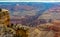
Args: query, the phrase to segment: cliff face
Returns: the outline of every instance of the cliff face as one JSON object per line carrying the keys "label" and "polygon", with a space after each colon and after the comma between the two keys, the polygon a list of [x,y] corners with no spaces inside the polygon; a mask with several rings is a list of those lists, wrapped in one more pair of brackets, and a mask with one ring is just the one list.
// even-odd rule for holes
{"label": "cliff face", "polygon": [[[24,11],[24,13],[21,13],[21,16],[19,11],[18,13],[17,11],[18,14],[17,15],[14,14],[11,20],[12,23],[19,23],[25,25],[29,25],[33,26],[36,25],[34,26],[41,24],[43,24],[49,22],[49,23],[54,20],[60,20],[60,16],[59,18],[60,14],[60,6],[56,5],[58,6],[50,7],[52,8],[48,8],[45,10],[46,9],[41,9],[41,11],[37,9],[36,10]],[[16,16],[18,15],[20,16]],[[41,15],[41,13],[42,13],[42,14]]]}
{"label": "cliff face", "polygon": [[10,20],[9,11],[6,9],[1,9],[0,14],[0,24],[5,24],[6,25],[10,24]]}

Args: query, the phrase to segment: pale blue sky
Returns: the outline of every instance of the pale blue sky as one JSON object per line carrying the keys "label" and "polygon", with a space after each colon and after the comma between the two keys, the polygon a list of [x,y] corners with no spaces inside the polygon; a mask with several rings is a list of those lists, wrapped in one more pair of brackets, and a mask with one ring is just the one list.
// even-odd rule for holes
{"label": "pale blue sky", "polygon": [[13,1],[39,1],[37,2],[42,1],[60,1],[58,0],[0,0],[1,1],[10,1],[8,2]]}

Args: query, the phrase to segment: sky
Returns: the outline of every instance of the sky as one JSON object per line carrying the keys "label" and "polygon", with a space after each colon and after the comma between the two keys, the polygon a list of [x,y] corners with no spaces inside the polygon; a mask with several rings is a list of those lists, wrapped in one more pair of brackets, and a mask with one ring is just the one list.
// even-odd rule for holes
{"label": "sky", "polygon": [[18,1],[21,2],[21,1],[25,2],[26,1],[30,1],[28,2],[33,1],[33,2],[36,1],[35,2],[39,1],[37,2],[42,1],[50,1],[48,2],[52,1],[56,1],[54,2],[59,1],[60,1],[60,0],[1,0],[0,1],[10,1],[8,2],[12,1],[16,1],[14,2]]}

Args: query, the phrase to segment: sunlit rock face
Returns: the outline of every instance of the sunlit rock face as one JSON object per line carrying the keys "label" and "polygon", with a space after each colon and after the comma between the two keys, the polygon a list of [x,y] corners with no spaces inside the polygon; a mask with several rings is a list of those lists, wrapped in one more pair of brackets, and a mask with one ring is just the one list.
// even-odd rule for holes
{"label": "sunlit rock face", "polygon": [[60,37],[59,33],[60,35],[60,5],[56,5],[58,6],[55,6],[45,11],[38,19],[44,19],[49,23],[50,18],[51,19],[51,23],[54,25],[50,25],[53,27],[51,29],[53,30],[55,34],[54,37]]}
{"label": "sunlit rock face", "polygon": [[9,15],[9,11],[5,9],[1,9],[0,14],[0,24],[5,24],[6,25],[10,24],[10,20],[9,22],[10,19]]}

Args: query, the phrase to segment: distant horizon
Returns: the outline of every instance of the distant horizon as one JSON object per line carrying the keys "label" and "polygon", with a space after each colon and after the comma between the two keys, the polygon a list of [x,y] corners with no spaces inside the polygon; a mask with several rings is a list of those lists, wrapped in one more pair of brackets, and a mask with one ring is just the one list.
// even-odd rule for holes
{"label": "distant horizon", "polygon": [[[33,11],[37,13],[35,14],[40,14],[45,13],[43,12],[55,6],[60,6],[60,3],[58,2],[54,3],[50,3],[40,2],[0,2],[0,8],[7,9],[9,10],[10,14],[10,15],[14,15],[12,14],[16,15],[14,14],[19,15],[19,13],[25,14],[23,13],[28,12],[32,12],[30,11],[34,12]],[[15,14],[15,12],[16,12],[16,13]]]}
{"label": "distant horizon", "polygon": [[15,1],[20,2],[59,2],[60,0],[0,0],[0,1],[9,2],[17,2]]}
{"label": "distant horizon", "polygon": [[[30,7],[30,8],[33,7],[33,9],[36,9],[36,10],[38,9],[38,10],[41,10],[42,9],[42,10],[45,10],[47,9],[54,6],[54,5],[57,5],[57,3],[55,4],[54,3],[43,3],[43,2],[0,2],[0,8],[5,8],[5,9],[8,9],[12,13],[11,11],[16,11],[16,10],[14,10],[16,6],[17,7],[18,6],[20,7],[20,10],[19,11],[22,11],[23,10],[23,11],[26,11],[27,10],[28,12],[29,8],[25,8],[25,7]],[[19,8],[17,8],[17,11]],[[24,7],[24,6],[26,6]],[[22,6],[23,6],[23,7]],[[22,7],[22,8],[21,7]],[[24,7],[24,8],[23,8]],[[42,8],[41,7],[42,7]],[[41,9],[40,8],[41,8]]]}

